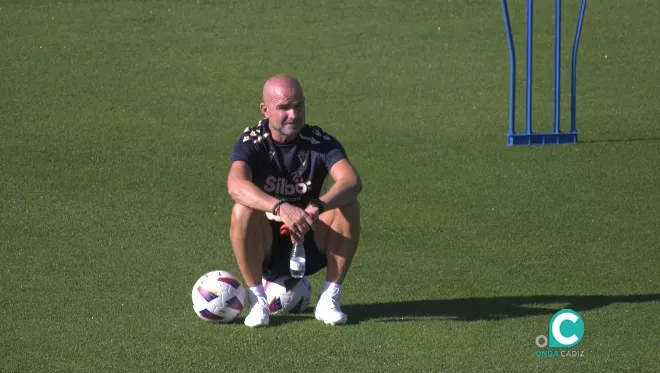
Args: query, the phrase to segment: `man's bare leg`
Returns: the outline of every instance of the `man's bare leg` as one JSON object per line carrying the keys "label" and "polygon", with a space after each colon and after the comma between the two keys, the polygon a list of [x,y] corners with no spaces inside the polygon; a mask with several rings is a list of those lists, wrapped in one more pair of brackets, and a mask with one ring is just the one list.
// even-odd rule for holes
{"label": "man's bare leg", "polygon": [[247,294],[251,309],[245,320],[245,324],[250,327],[266,326],[269,322],[268,308],[262,286],[262,266],[264,258],[268,256],[272,239],[271,227],[264,213],[236,203],[232,210],[230,229],[230,236],[235,257],[243,278],[250,289]]}
{"label": "man's bare leg", "polygon": [[325,253],[327,261],[327,270],[325,286],[318,303],[315,314],[316,318],[332,325],[343,324],[347,322],[347,316],[341,310],[339,306],[339,297],[342,285],[348,272],[359,243],[360,231],[360,208],[358,200],[341,208],[331,210],[321,215],[320,220],[315,227],[315,236],[319,249]]}

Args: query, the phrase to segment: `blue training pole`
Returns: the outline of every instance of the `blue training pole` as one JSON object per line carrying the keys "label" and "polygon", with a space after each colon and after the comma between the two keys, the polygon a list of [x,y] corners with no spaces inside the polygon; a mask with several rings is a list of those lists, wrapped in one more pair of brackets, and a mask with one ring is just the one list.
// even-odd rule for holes
{"label": "blue training pole", "polygon": [[555,87],[554,110],[554,133],[556,134],[560,133],[560,75],[561,67],[560,69],[561,59],[561,0],[556,0],[555,5],[555,81]]}
{"label": "blue training pole", "polygon": [[577,54],[581,33],[582,27],[586,6],[587,0],[582,0],[576,31],[573,47],[572,55],[571,74],[571,127],[570,129],[571,133],[576,133],[576,97],[577,63]]}
{"label": "blue training pole", "polygon": [[516,91],[516,62],[514,41],[510,21],[507,0],[502,0],[501,3],[504,16],[504,20],[508,43],[510,60],[510,87],[509,94],[510,98],[509,119],[509,135],[515,135],[515,113]]}
{"label": "blue training pole", "polygon": [[532,132],[532,49],[533,27],[533,0],[527,0],[527,35],[526,78],[526,126],[525,133],[529,136]]}

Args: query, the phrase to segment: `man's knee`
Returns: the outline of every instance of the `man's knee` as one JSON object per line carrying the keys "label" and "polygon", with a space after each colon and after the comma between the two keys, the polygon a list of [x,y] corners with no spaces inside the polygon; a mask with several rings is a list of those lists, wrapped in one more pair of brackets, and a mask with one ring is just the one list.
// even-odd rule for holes
{"label": "man's knee", "polygon": [[231,218],[231,228],[240,230],[241,231],[249,231],[254,233],[256,231],[263,231],[263,234],[270,233],[270,226],[264,213],[246,206],[239,204],[235,204],[232,209]]}
{"label": "man's knee", "polygon": [[334,210],[334,213],[332,217],[329,217],[328,221],[329,225],[336,227],[359,227],[360,217],[360,206],[359,201],[355,200],[347,204]]}
{"label": "man's knee", "polygon": [[249,223],[249,221],[254,219],[254,217],[258,211],[246,206],[237,203],[232,207],[231,220],[232,224],[236,224],[241,225]]}
{"label": "man's knee", "polygon": [[262,212],[240,204],[235,204],[232,209],[230,233],[232,240],[237,240],[242,241],[247,239],[251,242],[259,242],[259,246],[267,247],[272,239],[271,228],[269,223],[264,213]]}
{"label": "man's knee", "polygon": [[360,213],[360,202],[356,199],[351,202],[343,206],[338,209],[339,211],[345,218],[349,223],[356,223],[359,221]]}
{"label": "man's knee", "polygon": [[320,215],[320,220],[327,228],[333,227],[351,225],[358,225],[360,217],[360,205],[357,199],[341,207],[329,211]]}

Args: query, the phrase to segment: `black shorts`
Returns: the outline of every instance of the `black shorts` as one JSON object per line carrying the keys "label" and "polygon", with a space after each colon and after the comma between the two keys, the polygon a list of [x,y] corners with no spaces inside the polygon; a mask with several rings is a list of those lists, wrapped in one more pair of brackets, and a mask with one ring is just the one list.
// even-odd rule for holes
{"label": "black shorts", "polygon": [[[263,273],[264,277],[272,277],[290,274],[289,265],[290,253],[293,245],[289,236],[282,236],[278,233],[283,222],[269,221],[270,223],[273,237],[271,247],[270,257],[263,262]],[[306,261],[306,268],[305,275],[309,276],[314,274],[327,266],[327,260],[324,254],[321,253],[315,241],[314,233],[311,229],[305,236],[303,243],[305,247]]]}

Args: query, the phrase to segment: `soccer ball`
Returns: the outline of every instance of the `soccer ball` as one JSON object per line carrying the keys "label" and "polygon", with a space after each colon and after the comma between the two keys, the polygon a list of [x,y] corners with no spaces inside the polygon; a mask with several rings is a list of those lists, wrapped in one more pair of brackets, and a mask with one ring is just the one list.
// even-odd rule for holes
{"label": "soccer ball", "polygon": [[245,289],[241,283],[232,273],[220,270],[216,270],[205,274],[198,279],[192,289],[192,298],[193,308],[198,317],[205,321],[216,323],[228,323],[234,320],[240,313],[243,309],[246,295]]}
{"label": "soccer ball", "polygon": [[298,313],[304,311],[308,306],[311,299],[311,284],[306,277],[296,278],[286,275],[282,276],[269,278],[262,278],[262,282],[266,295],[270,313],[275,314],[288,312],[291,313]]}

